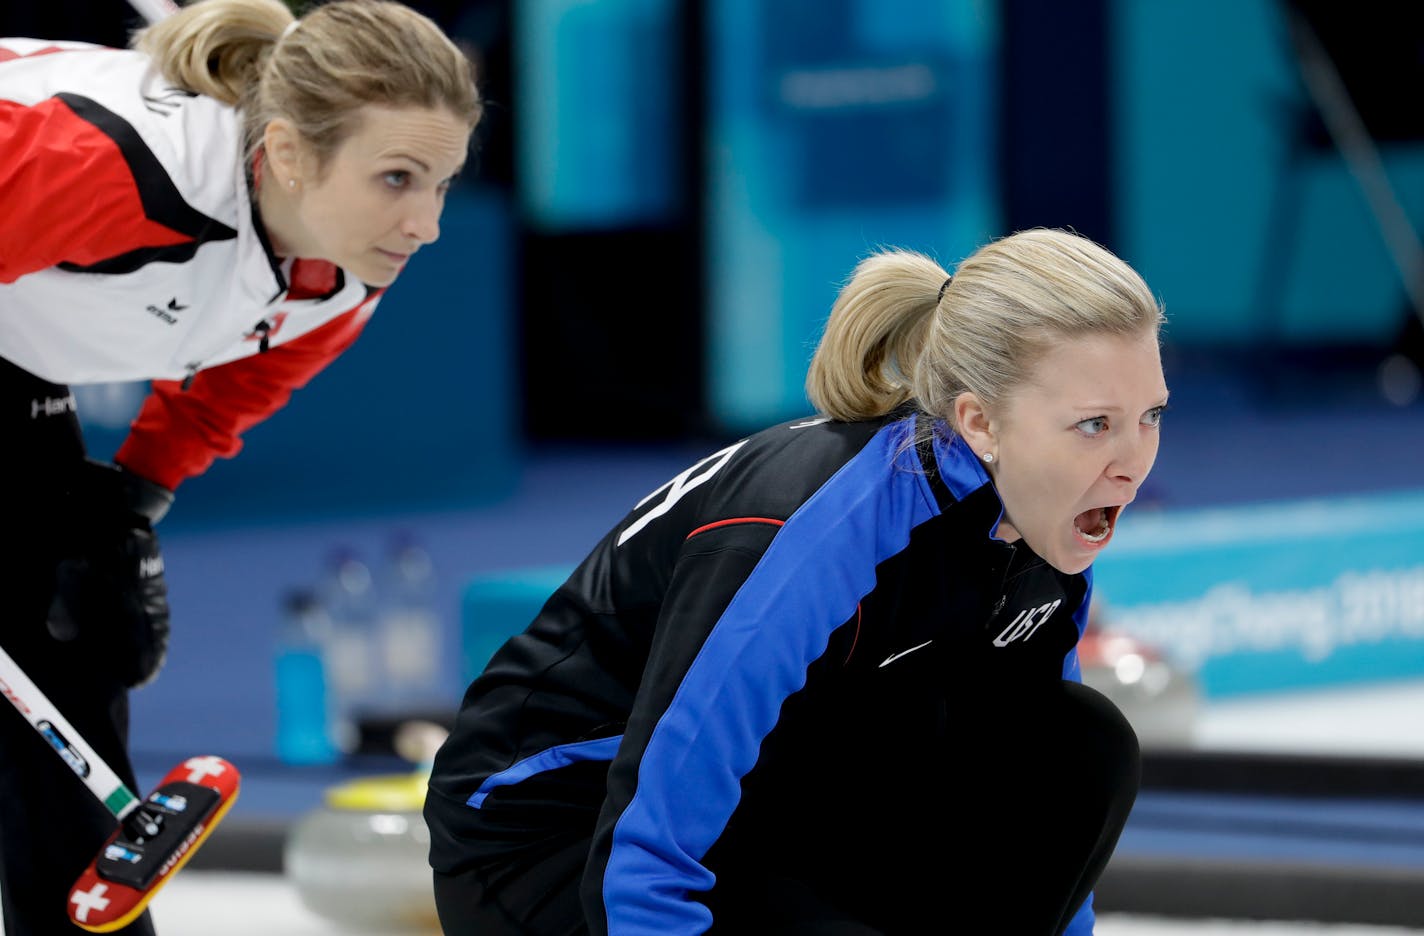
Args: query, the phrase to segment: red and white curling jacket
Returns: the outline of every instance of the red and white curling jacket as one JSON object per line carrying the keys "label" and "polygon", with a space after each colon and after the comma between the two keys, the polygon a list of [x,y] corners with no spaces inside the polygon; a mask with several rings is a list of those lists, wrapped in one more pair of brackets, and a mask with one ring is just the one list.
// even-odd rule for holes
{"label": "red and white curling jacket", "polygon": [[329,262],[275,258],[249,194],[240,114],[228,105],[172,87],[141,53],[66,42],[0,38],[0,357],[46,380],[59,384],[152,380],[152,390],[116,459],[136,473],[171,488],[240,450],[239,434],[267,417],[355,340],[382,294]]}

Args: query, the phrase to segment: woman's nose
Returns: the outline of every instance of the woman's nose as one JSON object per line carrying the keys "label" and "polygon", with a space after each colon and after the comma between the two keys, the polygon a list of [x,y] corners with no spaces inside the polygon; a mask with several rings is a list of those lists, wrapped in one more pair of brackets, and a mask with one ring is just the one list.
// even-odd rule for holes
{"label": "woman's nose", "polygon": [[406,218],[402,225],[402,234],[423,245],[432,243],[439,238],[439,220],[443,204],[436,195],[429,198],[422,198]]}
{"label": "woman's nose", "polygon": [[1157,438],[1155,434],[1134,433],[1124,441],[1114,462],[1110,465],[1109,472],[1113,479],[1139,486],[1150,471],[1155,459],[1157,448]]}

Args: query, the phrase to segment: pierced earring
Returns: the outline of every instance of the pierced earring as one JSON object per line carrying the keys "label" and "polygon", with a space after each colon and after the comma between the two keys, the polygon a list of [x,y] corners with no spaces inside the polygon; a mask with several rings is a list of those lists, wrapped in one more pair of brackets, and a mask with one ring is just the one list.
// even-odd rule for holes
{"label": "pierced earring", "polygon": [[994,462],[995,458],[992,452],[987,452],[982,456],[983,460],[986,464],[990,464]]}
{"label": "pierced earring", "polygon": [[288,188],[291,190],[295,190],[297,185],[297,181],[293,178],[289,178],[287,182]]}

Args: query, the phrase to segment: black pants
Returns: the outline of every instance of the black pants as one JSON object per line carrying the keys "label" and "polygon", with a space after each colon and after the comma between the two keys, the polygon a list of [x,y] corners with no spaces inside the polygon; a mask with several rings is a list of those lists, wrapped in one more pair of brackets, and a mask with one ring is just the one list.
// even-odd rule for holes
{"label": "black pants", "polygon": [[[53,590],[54,569],[64,550],[65,524],[57,523],[65,494],[57,482],[85,452],[71,393],[66,387],[46,382],[0,359],[0,493],[6,504],[6,522],[0,532],[0,643],[85,740],[134,792],[139,794],[127,752],[128,694],[84,634],[58,639],[49,632],[46,621]],[[57,936],[87,932],[69,923],[66,903],[70,888],[116,826],[116,820],[23,717],[8,704],[0,703],[0,883],[6,936]],[[138,936],[154,932],[147,913],[118,933]]]}
{"label": "black pants", "polygon": [[[945,802],[965,804],[962,815],[954,814],[951,834],[928,834],[916,866],[931,870],[919,891],[925,895],[912,919],[892,924],[867,922],[838,897],[856,887],[855,881],[807,881],[793,871],[760,873],[733,884],[729,874],[720,879],[714,901],[714,933],[769,933],[803,936],[876,936],[893,933],[1004,933],[1019,936],[1054,936],[1062,933],[1092,891],[1113,852],[1136,796],[1140,775],[1137,737],[1116,707],[1100,693],[1076,683],[1067,683],[1035,701],[1007,732],[997,709],[981,721],[957,721],[954,748],[963,754],[964,769],[951,771],[945,782]],[[532,871],[496,884],[478,869],[455,875],[435,874],[435,898],[446,936],[575,936],[589,932],[577,895],[590,841],[584,839],[552,851]],[[880,811],[889,819],[914,812],[886,803]]]}

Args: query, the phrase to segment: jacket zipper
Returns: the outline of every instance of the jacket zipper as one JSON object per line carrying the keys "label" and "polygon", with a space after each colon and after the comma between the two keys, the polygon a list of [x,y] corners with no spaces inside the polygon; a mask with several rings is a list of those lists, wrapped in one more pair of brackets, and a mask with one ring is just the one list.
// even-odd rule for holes
{"label": "jacket zipper", "polygon": [[[265,318],[256,324],[250,333],[259,336],[259,354],[264,354],[268,352],[270,347],[270,334],[272,326]],[[201,362],[194,362],[187,365],[186,374],[179,388],[183,391],[189,390],[201,366]]]}

